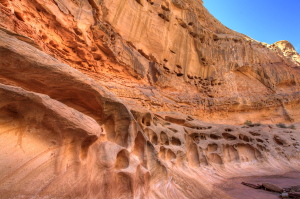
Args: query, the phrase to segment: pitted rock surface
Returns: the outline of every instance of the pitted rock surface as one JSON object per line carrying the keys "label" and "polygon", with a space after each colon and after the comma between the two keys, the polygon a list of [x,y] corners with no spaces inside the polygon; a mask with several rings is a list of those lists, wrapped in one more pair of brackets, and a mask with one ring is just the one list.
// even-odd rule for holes
{"label": "pitted rock surface", "polygon": [[[271,175],[300,170],[300,123],[299,55],[289,41],[280,41],[270,45],[259,42],[225,27],[205,9],[201,0],[29,0],[25,1],[11,0],[0,0],[0,194],[1,198],[101,198],[106,199],[127,198],[189,198],[232,198],[228,194],[214,185],[229,178],[262,175]],[[280,121],[287,124],[288,128],[277,126]],[[247,120],[254,122],[247,125],[242,124]]]}

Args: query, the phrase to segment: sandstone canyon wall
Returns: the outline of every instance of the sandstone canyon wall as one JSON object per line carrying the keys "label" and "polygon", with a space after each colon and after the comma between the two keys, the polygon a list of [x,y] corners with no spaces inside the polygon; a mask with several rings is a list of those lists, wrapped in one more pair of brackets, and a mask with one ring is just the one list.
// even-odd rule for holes
{"label": "sandstone canyon wall", "polygon": [[[0,161],[0,198],[181,198],[230,198],[227,194],[212,185],[230,177],[260,174],[265,175],[299,169],[300,143],[299,125],[295,124],[296,129],[277,128],[276,122],[300,122],[300,98],[299,85],[300,56],[288,41],[281,41],[271,45],[261,43],[225,27],[204,8],[202,1],[186,0],[35,0],[28,1],[9,0],[0,0]],[[240,125],[247,120],[257,121],[264,124]]]}

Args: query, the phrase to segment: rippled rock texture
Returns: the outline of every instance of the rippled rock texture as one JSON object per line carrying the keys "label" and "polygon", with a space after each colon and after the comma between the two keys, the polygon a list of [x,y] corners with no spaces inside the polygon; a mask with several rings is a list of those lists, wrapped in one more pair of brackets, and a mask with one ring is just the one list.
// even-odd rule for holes
{"label": "rippled rock texture", "polygon": [[[260,43],[244,35],[235,32],[225,27],[209,14],[200,1],[184,0],[114,0],[34,0],[30,1],[0,0],[0,174],[0,198],[198,198],[231,198],[225,193],[212,185],[230,177],[276,174],[299,169],[300,143],[299,124],[295,123],[294,128],[280,128],[273,123],[279,122],[299,122],[299,65],[299,55],[287,41],[281,41],[271,45]],[[247,120],[258,121],[264,124],[237,125]]]}
{"label": "rippled rock texture", "polygon": [[102,0],[53,0],[13,1],[1,0],[0,27],[18,34],[19,38],[39,47],[45,52],[88,75],[130,104],[155,111],[173,111],[195,116],[205,121],[211,121],[222,123],[240,124],[247,120],[259,121],[265,123],[290,122],[299,122],[299,55],[290,43],[284,40],[271,45],[258,42],[246,36],[231,30],[222,25],[205,9],[201,0],[118,0],[114,1]]}

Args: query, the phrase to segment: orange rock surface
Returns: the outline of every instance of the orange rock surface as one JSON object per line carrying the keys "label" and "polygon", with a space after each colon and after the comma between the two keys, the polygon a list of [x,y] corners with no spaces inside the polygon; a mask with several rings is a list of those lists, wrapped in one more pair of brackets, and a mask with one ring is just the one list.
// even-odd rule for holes
{"label": "orange rock surface", "polygon": [[[0,0],[0,194],[1,198],[172,198],[232,198],[228,194],[213,185],[227,178],[260,175],[273,175],[299,169],[300,145],[299,123],[300,119],[300,56],[288,41],[280,41],[270,45],[259,42],[225,27],[205,9],[201,0],[47,0]],[[281,122],[294,124],[288,128],[281,128],[275,124]],[[241,125],[247,120],[260,123]]]}

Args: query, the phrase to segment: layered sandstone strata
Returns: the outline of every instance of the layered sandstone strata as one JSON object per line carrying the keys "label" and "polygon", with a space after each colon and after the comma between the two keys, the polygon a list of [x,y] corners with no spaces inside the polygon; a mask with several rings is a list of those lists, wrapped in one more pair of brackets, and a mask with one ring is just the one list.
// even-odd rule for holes
{"label": "layered sandstone strata", "polygon": [[0,142],[1,164],[0,195],[4,198],[143,198],[201,198],[205,197],[228,198],[225,193],[214,188],[213,184],[218,182],[222,179],[235,176],[256,175],[258,171],[263,175],[299,169],[299,145],[300,135],[297,130],[279,128],[274,125],[258,125],[242,126],[220,125],[203,122],[192,117],[177,113],[144,111],[138,108],[129,110],[116,96],[96,82],[78,71],[48,55],[31,45],[20,40],[16,37],[0,31],[0,67]]}
{"label": "layered sandstone strata", "polygon": [[[230,177],[240,176],[276,174],[291,170],[299,170],[300,142],[299,125],[295,124],[295,129],[277,127],[274,123],[280,121],[299,122],[299,55],[287,41],[281,41],[269,46],[228,29],[211,16],[203,6],[201,1],[183,0],[164,1],[160,0],[118,0],[114,1],[82,0],[34,0],[30,1],[0,0],[0,155],[0,196],[4,198],[193,198],[230,198],[212,185]],[[270,124],[232,125],[228,123],[240,124],[247,120],[260,121]]]}
{"label": "layered sandstone strata", "polygon": [[[271,45],[258,42],[246,36],[228,29],[215,19],[203,6],[203,1],[175,0],[134,0],[98,1],[94,0],[16,1],[3,0],[0,5],[1,9],[0,26],[24,36],[29,37],[47,53],[87,74],[99,82],[119,97],[126,100],[128,104],[132,102],[153,111],[179,111],[209,121],[240,124],[247,120],[254,120],[266,123],[299,121],[299,55],[289,43],[284,41]],[[242,117],[240,113],[246,113]]]}

